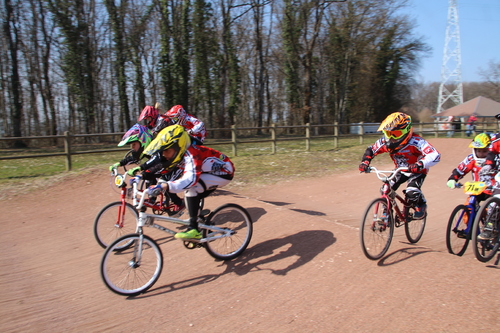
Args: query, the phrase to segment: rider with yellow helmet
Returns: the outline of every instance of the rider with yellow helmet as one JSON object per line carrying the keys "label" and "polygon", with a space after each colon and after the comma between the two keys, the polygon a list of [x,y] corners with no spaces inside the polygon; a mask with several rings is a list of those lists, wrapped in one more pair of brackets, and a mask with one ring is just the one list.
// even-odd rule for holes
{"label": "rider with yellow helmet", "polygon": [[190,216],[190,230],[178,233],[174,237],[181,239],[198,239],[202,237],[198,229],[197,219],[199,212],[200,200],[207,196],[215,190],[228,184],[234,178],[234,165],[227,156],[214,149],[193,143],[182,125],[173,125],[163,129],[145,150],[144,153],[152,157],[147,162],[140,166],[141,170],[155,169],[159,166],[167,170],[179,168],[178,177],[165,182],[161,182],[149,189],[150,195],[154,195],[158,190],[165,191],[171,194],[184,192],[184,200]]}

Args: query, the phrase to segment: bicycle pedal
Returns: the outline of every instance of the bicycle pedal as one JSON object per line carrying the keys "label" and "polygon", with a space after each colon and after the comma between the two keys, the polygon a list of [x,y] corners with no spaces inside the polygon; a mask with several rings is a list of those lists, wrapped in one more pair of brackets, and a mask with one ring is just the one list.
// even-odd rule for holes
{"label": "bicycle pedal", "polygon": [[200,214],[200,216],[206,216],[210,214],[212,212],[208,209],[203,209]]}

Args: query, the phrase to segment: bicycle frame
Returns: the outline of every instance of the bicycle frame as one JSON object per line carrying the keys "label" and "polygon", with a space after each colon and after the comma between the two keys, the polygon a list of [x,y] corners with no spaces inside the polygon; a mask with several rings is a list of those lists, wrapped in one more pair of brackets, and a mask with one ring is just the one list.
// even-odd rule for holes
{"label": "bicycle frame", "polygon": [[[469,195],[469,197],[468,204],[464,206],[466,206],[470,213],[469,216],[469,221],[468,221],[466,229],[464,230],[465,234],[466,237],[470,237],[470,232],[472,228],[473,222],[475,220],[478,209],[477,205],[478,201],[476,195]],[[457,220],[457,223],[453,229],[456,233],[456,230],[465,213],[463,211]]]}
{"label": "bicycle frame", "polygon": [[[409,209],[411,206],[405,198],[404,198],[391,188],[390,182],[399,172],[408,170],[406,167],[401,167],[393,171],[389,171],[393,174],[391,176],[387,176],[384,174],[388,171],[380,171],[372,167],[371,166],[371,170],[375,171],[378,178],[384,182],[384,184],[381,189],[382,198],[386,200],[390,213],[395,225],[395,227],[399,227],[403,225],[411,219],[408,215]],[[403,209],[401,210],[398,204],[398,200],[403,206]]]}
{"label": "bicycle frame", "polygon": [[[133,204],[139,212],[139,217],[137,221],[137,233],[143,234],[142,227],[153,227],[162,231],[175,235],[177,231],[172,230],[154,222],[156,221],[169,222],[185,226],[189,226],[190,224],[189,218],[183,219],[167,216],[146,213],[145,198],[148,191],[138,192],[134,186],[134,194],[133,198],[134,202]],[[225,237],[230,237],[233,233],[233,231],[205,224],[205,218],[209,213],[209,211],[205,210],[199,213],[201,214],[198,218],[198,227],[201,229],[205,229],[213,232],[206,237],[201,239],[190,239],[187,243],[204,243]],[[136,200],[139,195],[140,197],[139,201]]]}

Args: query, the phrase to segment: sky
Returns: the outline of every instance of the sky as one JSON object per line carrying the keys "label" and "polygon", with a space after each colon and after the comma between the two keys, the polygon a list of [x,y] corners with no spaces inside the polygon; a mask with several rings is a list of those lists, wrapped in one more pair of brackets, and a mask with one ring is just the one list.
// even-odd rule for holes
{"label": "sky", "polygon": [[[460,35],[462,67],[461,65],[462,82],[477,82],[484,81],[478,71],[487,69],[490,62],[500,63],[500,0],[457,0],[458,8],[458,18]],[[441,70],[442,66],[448,15],[448,0],[409,0],[409,7],[403,11],[416,21],[417,26],[414,30],[415,36],[422,36],[424,42],[432,48],[431,55],[421,60],[421,68],[416,77],[417,81],[422,83],[441,82]],[[456,67],[452,62],[451,67]]]}

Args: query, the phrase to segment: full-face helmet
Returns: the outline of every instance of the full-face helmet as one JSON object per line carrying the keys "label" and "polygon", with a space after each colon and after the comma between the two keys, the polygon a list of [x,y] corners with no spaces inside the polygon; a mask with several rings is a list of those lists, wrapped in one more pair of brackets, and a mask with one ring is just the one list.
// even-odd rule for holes
{"label": "full-face helmet", "polygon": [[388,149],[389,153],[394,153],[398,151],[405,146],[406,146],[413,134],[412,121],[410,116],[404,113],[400,112],[395,112],[386,117],[378,129],[378,131],[383,131],[387,149]]}
{"label": "full-face helmet", "polygon": [[[184,154],[191,144],[191,140],[188,134],[182,125],[171,125],[159,132],[157,136],[145,150],[144,155],[152,156],[158,153],[163,155],[162,160],[162,166],[166,169],[171,169],[181,161],[184,155]],[[163,153],[171,148],[174,150],[167,159]]]}
{"label": "full-face helmet", "polygon": [[472,148],[473,155],[477,165],[481,167],[484,163],[486,159],[489,149],[491,141],[491,140],[488,134],[484,133],[477,134],[473,141],[469,144],[469,147]]}
{"label": "full-face helmet", "polygon": [[168,111],[167,111],[166,115],[176,124],[182,124],[187,114],[183,107],[180,105],[175,105]]}
{"label": "full-face helmet", "polygon": [[143,125],[151,129],[155,127],[159,113],[158,109],[152,106],[145,106],[138,118],[138,122],[142,125]]}
{"label": "full-face helmet", "polygon": [[124,135],[122,139],[118,145],[119,147],[138,141],[143,149],[151,142],[153,137],[152,134],[147,127],[146,127],[137,123],[131,127]]}

